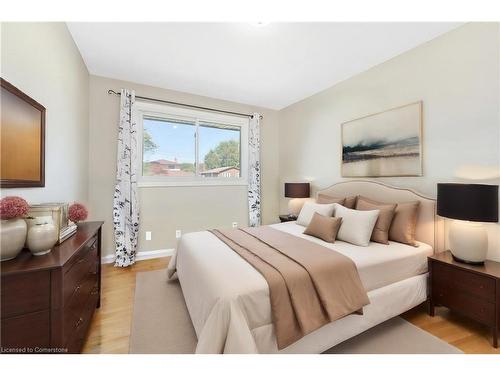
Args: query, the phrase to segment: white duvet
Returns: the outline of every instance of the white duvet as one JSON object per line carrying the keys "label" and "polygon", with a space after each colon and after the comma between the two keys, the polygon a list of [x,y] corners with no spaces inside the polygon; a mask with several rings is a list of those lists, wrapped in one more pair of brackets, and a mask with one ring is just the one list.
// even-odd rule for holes
{"label": "white duvet", "polygon": [[[168,273],[176,271],[198,339],[197,353],[254,353],[274,351],[275,341],[272,325],[268,285],[260,273],[211,233],[206,231],[186,234],[180,240],[177,251],[169,265]],[[292,222],[271,225],[272,227],[315,242],[346,255],[355,262],[363,284],[371,300],[379,288],[404,285],[402,281],[427,272],[427,256],[433,253],[431,246],[421,243],[416,247],[393,242],[386,245],[371,242],[369,247],[356,246],[340,241],[330,244],[314,237],[302,234],[304,227]],[[423,298],[421,286],[417,297],[412,294],[404,295],[404,289],[400,292],[410,308]],[[356,318],[346,317],[332,324]]]}

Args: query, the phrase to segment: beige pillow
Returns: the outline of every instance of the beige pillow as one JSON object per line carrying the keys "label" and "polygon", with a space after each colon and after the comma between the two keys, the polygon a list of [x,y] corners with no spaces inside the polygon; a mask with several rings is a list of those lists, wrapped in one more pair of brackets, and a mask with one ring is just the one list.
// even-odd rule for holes
{"label": "beige pillow", "polygon": [[324,194],[319,193],[317,198],[316,203],[321,204],[330,204],[337,203],[343,205],[345,201],[345,198],[339,198]]}
{"label": "beige pillow", "polygon": [[347,208],[338,204],[334,204],[335,217],[342,217],[342,224],[339,230],[337,238],[342,241],[348,242],[355,245],[362,246],[368,246],[370,242],[370,238],[373,232],[373,230],[379,214],[379,210],[361,211]]}
{"label": "beige pillow", "polygon": [[308,226],[315,212],[325,216],[333,216],[334,210],[334,204],[318,204],[310,201],[306,201],[303,206],[297,218],[296,224],[304,226]]}
{"label": "beige pillow", "polygon": [[389,240],[395,241],[411,245],[416,247],[415,234],[418,215],[419,201],[414,202],[398,203],[396,208],[394,217],[389,232]]}
{"label": "beige pillow", "polygon": [[339,198],[326,194],[320,193],[318,194],[317,203],[327,204],[325,203],[337,203],[342,205],[347,208],[354,209],[355,207],[357,196],[352,196],[344,198]]}
{"label": "beige pillow", "polygon": [[309,235],[319,238],[325,241],[330,243],[334,243],[336,238],[337,234],[342,222],[342,218],[336,217],[329,217],[314,213],[313,217],[303,233]]}
{"label": "beige pillow", "polygon": [[389,244],[388,237],[389,239],[389,231],[395,212],[397,204],[393,204],[377,202],[361,196],[359,196],[357,200],[356,206],[356,210],[361,210],[365,211],[374,210],[378,209],[380,212],[376,223],[371,236],[371,241],[372,241],[384,244]]}
{"label": "beige pillow", "polygon": [[355,196],[349,196],[351,197],[346,197],[345,201],[343,205],[345,205],[343,206],[350,209],[354,209],[356,205],[357,199],[359,197]]}

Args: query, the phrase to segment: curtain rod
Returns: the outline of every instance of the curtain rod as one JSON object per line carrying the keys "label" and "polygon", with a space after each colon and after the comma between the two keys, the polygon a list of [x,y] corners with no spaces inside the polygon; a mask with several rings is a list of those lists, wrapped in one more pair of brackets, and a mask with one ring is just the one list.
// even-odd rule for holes
{"label": "curtain rod", "polygon": [[[246,117],[253,118],[253,115],[251,114],[242,113],[222,110],[206,107],[187,104],[159,99],[147,97],[139,96],[136,95],[135,98],[140,99],[151,101],[159,102],[173,105],[186,107],[215,112],[228,114]],[[121,93],[115,91],[111,89],[109,89],[107,94],[121,96]],[[263,119],[263,115],[259,115],[259,119]]]}

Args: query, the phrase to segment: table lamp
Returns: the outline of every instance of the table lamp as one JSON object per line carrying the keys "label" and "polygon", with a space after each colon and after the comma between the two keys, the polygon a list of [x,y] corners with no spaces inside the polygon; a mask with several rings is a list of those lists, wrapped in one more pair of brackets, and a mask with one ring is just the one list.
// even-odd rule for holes
{"label": "table lamp", "polygon": [[303,204],[303,198],[310,198],[310,183],[285,183],[285,197],[291,198],[288,203],[288,213],[289,217],[297,217]]}
{"label": "table lamp", "polygon": [[487,222],[498,222],[498,185],[472,184],[448,183],[439,183],[437,187],[437,214],[443,217],[454,219],[451,225],[449,233],[449,238],[450,250],[455,260],[460,262],[479,265],[484,264],[487,255],[488,243],[488,238],[487,233],[482,223]]}

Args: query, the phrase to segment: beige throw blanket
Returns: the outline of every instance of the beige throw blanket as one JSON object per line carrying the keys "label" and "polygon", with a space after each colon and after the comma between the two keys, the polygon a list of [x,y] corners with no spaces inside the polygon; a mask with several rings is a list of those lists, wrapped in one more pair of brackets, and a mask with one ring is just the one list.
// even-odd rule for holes
{"label": "beige throw blanket", "polygon": [[278,349],[284,348],[311,332],[330,322],[334,321],[352,313],[360,311],[369,301],[360,279],[354,262],[346,256],[309,241],[266,226],[255,228],[220,230],[212,230],[211,232],[260,272],[269,285],[272,318],[277,340]]}

